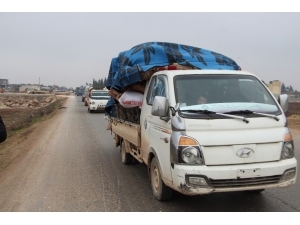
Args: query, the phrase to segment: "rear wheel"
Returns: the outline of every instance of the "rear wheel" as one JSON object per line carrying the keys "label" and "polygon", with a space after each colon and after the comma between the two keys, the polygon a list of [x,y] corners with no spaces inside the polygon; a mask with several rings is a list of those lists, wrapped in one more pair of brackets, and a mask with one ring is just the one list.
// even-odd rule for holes
{"label": "rear wheel", "polygon": [[121,146],[121,159],[123,164],[127,165],[132,164],[133,160],[133,158],[130,153],[127,153],[126,150],[125,142],[123,139]]}
{"label": "rear wheel", "polygon": [[173,192],[173,190],[164,184],[160,172],[157,159],[154,157],[151,162],[150,174],[151,186],[153,194],[155,198],[156,199],[160,201],[168,200],[171,199]]}
{"label": "rear wheel", "polygon": [[132,157],[132,164],[138,164],[140,162],[134,157]]}

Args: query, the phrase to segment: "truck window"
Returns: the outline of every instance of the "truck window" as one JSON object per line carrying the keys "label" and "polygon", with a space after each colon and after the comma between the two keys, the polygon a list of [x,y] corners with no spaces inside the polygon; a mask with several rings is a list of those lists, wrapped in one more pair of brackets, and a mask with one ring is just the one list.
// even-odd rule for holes
{"label": "truck window", "polygon": [[[265,86],[256,78],[252,76],[247,76],[230,74],[210,75],[192,75],[179,75],[174,78],[174,85],[176,101],[177,103],[181,103],[183,110],[208,110],[221,113],[227,112],[247,110],[256,112],[274,114],[274,115],[280,113],[280,109],[278,107],[271,94],[267,90]],[[205,103],[197,102],[197,98],[201,98],[198,96],[205,97]],[[191,115],[191,113],[186,115],[187,117]]]}
{"label": "truck window", "polygon": [[95,99],[109,99],[110,97],[108,93],[109,92],[104,91],[102,92],[91,92],[90,98]]}
{"label": "truck window", "polygon": [[162,96],[166,97],[166,90],[165,79],[164,81],[163,77],[156,77],[154,78],[153,78],[150,85],[149,90],[147,94],[147,103],[150,105],[152,105],[154,100],[154,97],[157,96]]}

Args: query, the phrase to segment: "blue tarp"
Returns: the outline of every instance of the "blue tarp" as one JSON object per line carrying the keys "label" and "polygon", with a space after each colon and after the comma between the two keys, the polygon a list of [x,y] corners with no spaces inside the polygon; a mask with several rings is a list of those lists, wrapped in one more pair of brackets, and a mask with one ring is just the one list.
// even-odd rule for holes
{"label": "blue tarp", "polygon": [[[184,66],[193,66],[199,69],[210,69],[233,70],[238,70],[239,68],[235,61],[221,54],[201,48],[180,44],[164,42],[148,42],[137,45],[126,51],[120,52],[118,56],[112,59],[107,82],[107,87],[108,89],[112,88],[118,91],[127,86],[142,80],[141,73],[157,66],[165,66],[172,65],[174,62]],[[114,99],[110,99],[106,106],[106,112],[110,115],[111,107],[114,103]]]}

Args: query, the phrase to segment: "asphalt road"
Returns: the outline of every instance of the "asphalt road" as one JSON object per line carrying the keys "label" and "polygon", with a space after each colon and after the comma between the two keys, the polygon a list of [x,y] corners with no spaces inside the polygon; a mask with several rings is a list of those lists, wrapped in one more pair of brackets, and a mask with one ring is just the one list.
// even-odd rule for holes
{"label": "asphalt road", "polygon": [[[5,212],[15,211],[20,212],[161,212],[299,212],[300,206],[299,173],[297,184],[291,187],[278,189],[269,189],[259,194],[243,192],[221,193],[199,196],[187,196],[177,193],[173,196],[172,200],[165,202],[160,202],[154,199],[148,179],[146,165],[140,164],[127,166],[122,164],[119,149],[114,146],[114,141],[110,131],[106,130],[107,121],[103,117],[104,113],[89,113],[80,96],[70,96],[65,108],[62,109],[55,119],[55,123],[51,124],[44,136],[20,163],[16,168],[12,176],[1,182],[0,189],[0,211]],[[296,157],[300,161],[300,139],[295,139]]]}

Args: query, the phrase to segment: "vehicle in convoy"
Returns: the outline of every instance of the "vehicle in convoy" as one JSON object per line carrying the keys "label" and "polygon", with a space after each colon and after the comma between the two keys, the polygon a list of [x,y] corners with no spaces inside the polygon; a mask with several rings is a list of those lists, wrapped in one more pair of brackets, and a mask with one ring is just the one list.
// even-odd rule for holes
{"label": "vehicle in convoy", "polygon": [[88,91],[86,90],[84,90],[82,96],[82,102],[85,102],[85,99],[88,95]]}
{"label": "vehicle in convoy", "polygon": [[87,92],[85,96],[84,101],[85,106],[88,106],[89,96],[91,92],[94,88],[92,87],[88,87],[90,88],[87,88],[86,92],[87,90]]}
{"label": "vehicle in convoy", "polygon": [[83,90],[79,89],[76,91],[76,95],[78,96],[82,96],[83,92]]}
{"label": "vehicle in convoy", "polygon": [[[174,191],[187,195],[199,195],[220,192],[245,191],[260,192],[268,188],[279,188],[288,187],[296,183],[297,171],[297,162],[294,156],[294,145],[285,114],[288,110],[288,96],[283,94],[275,97],[259,77],[250,72],[243,71],[236,67],[235,62],[215,52],[210,53],[216,57],[217,70],[213,65],[206,69],[212,58],[203,58],[209,56],[209,52],[201,49],[205,54],[198,58],[202,64],[192,69],[185,69],[183,65],[167,66],[156,63],[156,68],[152,74],[143,80],[145,85],[144,93],[140,107],[123,108],[120,96],[122,92],[116,95],[113,82],[108,86],[109,92],[112,97],[106,107],[108,125],[107,129],[112,131],[114,141],[116,146],[120,146],[121,160],[126,165],[136,162],[145,163],[148,169],[149,179],[154,197],[158,200],[167,200],[171,198]],[[127,52],[121,52],[120,57],[127,57],[127,61],[135,61],[130,58],[139,46]],[[141,79],[146,77],[148,70],[144,70],[140,59],[138,71],[141,75]],[[134,70],[134,64],[130,75],[118,78],[118,85],[128,81]],[[185,49],[193,49],[188,46],[175,46],[177,53],[183,55]],[[151,47],[153,53],[155,45],[147,43],[143,46]],[[148,55],[145,65],[151,63]],[[226,67],[230,61],[233,68]]]}
{"label": "vehicle in convoy", "polygon": [[84,105],[87,106],[88,106],[89,95],[86,95],[84,99]]}
{"label": "vehicle in convoy", "polygon": [[104,112],[105,105],[106,105],[108,100],[110,97],[108,93],[108,91],[102,90],[93,90],[95,89],[91,90],[89,94],[87,103],[88,108],[88,112],[92,113],[93,112],[100,111]]}

